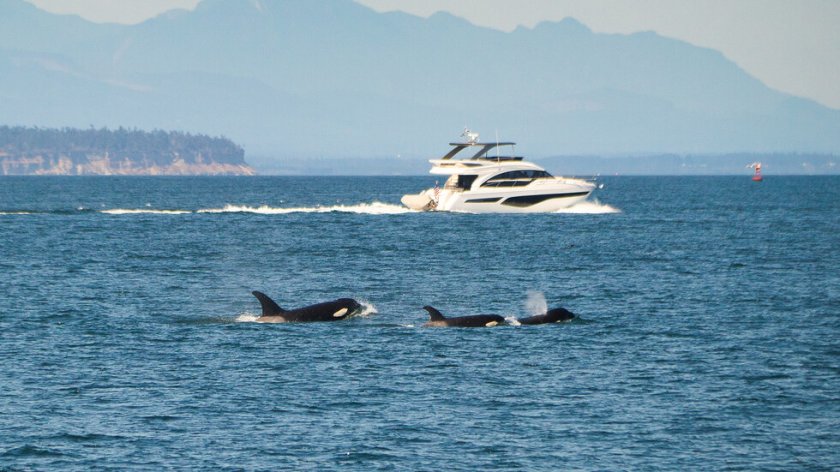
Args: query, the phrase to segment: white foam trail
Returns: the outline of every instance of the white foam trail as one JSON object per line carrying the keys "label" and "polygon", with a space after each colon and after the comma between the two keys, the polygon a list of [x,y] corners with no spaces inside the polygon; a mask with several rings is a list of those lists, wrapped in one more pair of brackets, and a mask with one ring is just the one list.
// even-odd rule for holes
{"label": "white foam trail", "polygon": [[360,313],[353,315],[356,317],[367,317],[378,313],[378,311],[374,305],[368,301],[360,299],[356,301],[358,301],[362,307]]}
{"label": "white foam trail", "polygon": [[9,212],[0,212],[0,215],[28,215],[32,214],[31,212],[21,211],[11,211]]}
{"label": "white foam trail", "polygon": [[543,292],[532,290],[528,290],[524,306],[527,312],[534,316],[544,314],[548,311],[547,301]]}
{"label": "white foam trail", "polygon": [[191,211],[185,210],[163,210],[141,209],[111,209],[109,210],[100,210],[100,213],[115,215],[147,214],[177,215],[193,213]]}
{"label": "white foam trail", "polygon": [[520,326],[521,324],[515,316],[507,316],[506,318],[505,316],[505,321],[512,326]]}
{"label": "white foam trail", "polygon": [[220,213],[247,213],[270,214],[282,214],[289,213],[288,209],[268,207],[268,206],[253,207],[238,205],[233,205],[227,204],[223,208],[213,209],[201,209],[197,210],[197,213],[217,214]]}
{"label": "white foam trail", "polygon": [[257,315],[246,312],[246,313],[241,314],[234,320],[237,322],[256,322],[259,317],[259,315]]}
{"label": "white foam trail", "polygon": [[342,205],[326,206],[304,207],[290,207],[286,208],[272,207],[265,205],[257,207],[238,205],[226,205],[222,208],[218,209],[200,209],[197,213],[246,213],[269,214],[310,213],[325,213],[336,212],[378,215],[397,214],[412,213],[414,211],[399,205],[388,204],[375,201],[371,203],[363,203],[355,205]]}
{"label": "white foam trail", "polygon": [[[99,213],[114,215],[152,214],[169,215],[179,215],[196,213],[207,214],[238,213],[248,213],[268,215],[273,215],[299,213],[328,213],[332,212],[377,215],[392,215],[414,213],[418,212],[402,206],[375,201],[371,203],[362,203],[354,205],[343,205],[300,207],[274,207],[266,205],[257,206],[237,205],[228,204],[221,208],[210,208],[193,211],[189,210],[161,210],[148,208],[134,209],[116,209],[100,210]],[[619,209],[596,201],[585,201],[564,209],[559,210],[555,213],[572,214],[600,214],[621,213]],[[30,214],[27,212],[0,212],[0,215],[11,214]]]}
{"label": "white foam trail", "polygon": [[621,213],[621,210],[607,204],[603,204],[596,200],[590,201],[586,200],[570,207],[558,210],[556,213],[572,214],[604,214]]}

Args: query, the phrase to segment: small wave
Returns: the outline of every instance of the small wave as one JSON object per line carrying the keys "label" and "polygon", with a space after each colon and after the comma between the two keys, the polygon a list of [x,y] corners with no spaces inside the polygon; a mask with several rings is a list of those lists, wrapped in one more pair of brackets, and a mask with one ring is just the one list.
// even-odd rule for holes
{"label": "small wave", "polygon": [[0,457],[16,457],[20,458],[37,457],[60,457],[65,455],[58,451],[27,444],[22,446],[12,448],[0,453]]}
{"label": "small wave", "polygon": [[166,210],[144,209],[111,209],[107,210],[100,210],[100,213],[115,215],[149,214],[175,215],[188,214],[192,213],[192,211],[184,210]]}
{"label": "small wave", "polygon": [[86,442],[109,441],[109,440],[118,441],[126,438],[123,436],[116,436],[104,434],[92,433],[77,434],[73,433],[61,433],[53,437],[56,439],[65,440],[72,442],[80,442],[78,443]]}
{"label": "small wave", "polygon": [[362,308],[358,313],[353,316],[355,317],[366,317],[379,313],[375,306],[371,303],[365,300],[359,300],[359,302],[362,306]]}
{"label": "small wave", "polygon": [[0,210],[0,216],[7,215],[11,216],[24,215],[74,215],[83,212],[90,211],[83,208],[79,208],[74,210],[63,209],[41,210],[36,209],[16,210]]}
{"label": "small wave", "polygon": [[597,200],[589,201],[587,200],[574,205],[570,207],[558,210],[556,213],[569,214],[606,214],[621,213],[621,210],[607,204],[602,204]]}
{"label": "small wave", "polygon": [[257,319],[261,316],[259,315],[258,315],[246,312],[247,313],[243,313],[236,317],[235,322],[257,322]]}
{"label": "small wave", "polygon": [[354,205],[319,206],[311,207],[293,207],[283,208],[264,205],[257,207],[238,205],[226,205],[222,208],[218,209],[201,209],[196,212],[200,213],[246,213],[267,214],[312,213],[326,213],[335,212],[379,215],[413,213],[414,211],[399,205],[388,204],[380,202],[373,202]]}
{"label": "small wave", "polygon": [[515,316],[506,316],[505,319],[506,323],[512,326],[520,326],[521,324]]}

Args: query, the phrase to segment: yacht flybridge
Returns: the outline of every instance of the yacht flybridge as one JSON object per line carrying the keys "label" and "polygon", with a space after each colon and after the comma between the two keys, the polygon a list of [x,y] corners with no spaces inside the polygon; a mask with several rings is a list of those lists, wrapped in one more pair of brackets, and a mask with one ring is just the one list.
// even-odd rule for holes
{"label": "yacht flybridge", "polygon": [[[515,142],[479,142],[479,134],[465,130],[462,136],[466,138],[463,143],[450,143],[453,148],[442,158],[428,161],[433,165],[430,174],[449,176],[441,189],[436,183],[434,188],[403,196],[401,202],[409,208],[422,211],[457,211],[477,213],[532,213],[553,212],[573,205],[585,199],[595,188],[595,183],[582,179],[558,177],[553,176],[537,165],[514,155]],[[469,153],[475,151],[470,158],[454,159],[456,155],[465,150]]]}

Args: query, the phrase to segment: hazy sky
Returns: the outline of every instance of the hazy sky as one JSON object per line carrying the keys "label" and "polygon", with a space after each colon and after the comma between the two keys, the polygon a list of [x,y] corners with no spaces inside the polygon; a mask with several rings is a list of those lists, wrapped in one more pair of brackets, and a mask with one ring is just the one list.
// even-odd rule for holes
{"label": "hazy sky", "polygon": [[[520,24],[529,27],[546,20],[556,21],[568,16],[576,18],[598,33],[627,33],[652,30],[666,36],[681,39],[696,45],[716,49],[772,88],[811,99],[840,110],[840,0],[395,0],[356,0],[379,11],[400,10],[423,16],[442,10],[467,19],[476,24],[510,31]],[[43,9],[58,13],[74,13],[96,22],[137,23],[171,8],[193,8],[199,0],[27,0]]]}

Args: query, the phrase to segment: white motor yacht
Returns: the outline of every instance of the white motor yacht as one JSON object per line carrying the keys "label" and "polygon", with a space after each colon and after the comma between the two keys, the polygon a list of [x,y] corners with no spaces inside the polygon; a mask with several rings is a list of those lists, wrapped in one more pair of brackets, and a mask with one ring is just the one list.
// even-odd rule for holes
{"label": "white motor yacht", "polygon": [[[596,188],[594,183],[583,179],[552,176],[541,167],[514,155],[515,142],[479,142],[479,134],[465,130],[463,143],[449,143],[453,147],[444,157],[428,161],[433,165],[430,174],[449,176],[441,189],[438,185],[418,193],[402,196],[401,202],[409,208],[422,211],[455,211],[477,213],[537,213],[552,212],[569,207],[585,199]],[[453,159],[464,150],[475,151],[470,157],[463,159]],[[501,149],[510,150],[510,154],[502,154]]]}

